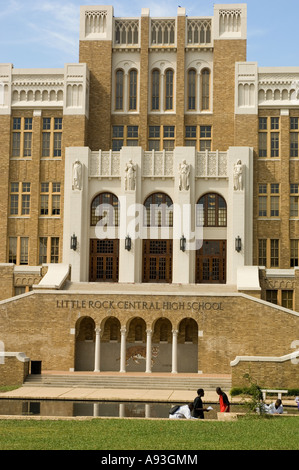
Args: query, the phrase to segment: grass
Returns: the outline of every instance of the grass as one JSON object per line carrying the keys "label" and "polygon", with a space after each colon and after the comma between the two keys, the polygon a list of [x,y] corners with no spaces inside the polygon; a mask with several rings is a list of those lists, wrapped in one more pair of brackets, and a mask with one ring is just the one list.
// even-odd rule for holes
{"label": "grass", "polygon": [[298,417],[271,417],[267,418],[253,417],[228,422],[206,421],[127,419],[50,420],[0,420],[0,450],[128,450],[240,450],[299,450],[299,434]]}

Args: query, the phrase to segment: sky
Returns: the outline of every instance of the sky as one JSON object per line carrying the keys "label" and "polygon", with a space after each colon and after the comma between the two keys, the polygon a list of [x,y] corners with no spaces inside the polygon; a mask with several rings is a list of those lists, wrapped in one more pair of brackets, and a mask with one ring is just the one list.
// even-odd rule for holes
{"label": "sky", "polygon": [[[0,63],[12,63],[15,68],[63,68],[65,63],[78,63],[79,49],[79,29],[80,5],[87,5],[108,4],[113,5],[115,17],[140,17],[142,8],[150,8],[150,17],[176,17],[178,6],[185,7],[187,16],[213,16],[213,4],[222,3],[209,0],[151,0],[147,1],[125,0],[117,0],[113,2],[92,2],[84,0],[0,0]],[[299,38],[298,20],[299,16],[299,0],[256,0],[232,1],[226,3],[247,3],[247,60],[258,62],[259,67],[294,66],[299,66],[299,56],[298,52]]]}

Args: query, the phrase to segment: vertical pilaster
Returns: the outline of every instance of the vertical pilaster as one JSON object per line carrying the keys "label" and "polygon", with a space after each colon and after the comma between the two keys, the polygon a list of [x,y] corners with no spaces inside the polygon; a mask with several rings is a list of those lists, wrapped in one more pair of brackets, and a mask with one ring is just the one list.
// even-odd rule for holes
{"label": "vertical pilaster", "polygon": [[177,15],[177,57],[176,80],[176,146],[184,146],[184,122],[185,100],[185,49],[186,27],[186,19],[185,8],[179,7]]}
{"label": "vertical pilaster", "polygon": [[142,9],[141,20],[140,25],[141,23],[140,54],[140,101],[139,112],[140,118],[139,141],[141,146],[145,151],[147,148],[148,128],[148,110],[149,88],[149,30],[150,26],[149,9]]}

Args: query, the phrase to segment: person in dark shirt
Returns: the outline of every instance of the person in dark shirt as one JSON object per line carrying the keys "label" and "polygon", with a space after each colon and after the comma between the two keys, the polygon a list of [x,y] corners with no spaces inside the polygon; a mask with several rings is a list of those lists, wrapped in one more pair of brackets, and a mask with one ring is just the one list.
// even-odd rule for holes
{"label": "person in dark shirt", "polygon": [[217,386],[216,391],[219,396],[220,412],[229,412],[230,410],[230,403],[226,394],[222,391],[220,387],[218,387]]}
{"label": "person in dark shirt", "polygon": [[194,406],[193,413],[193,417],[196,418],[200,419],[204,419],[204,412],[208,412],[209,410],[203,406],[202,398],[204,395],[204,390],[202,389],[198,389],[197,391],[197,395],[198,395],[194,400],[193,404]]}

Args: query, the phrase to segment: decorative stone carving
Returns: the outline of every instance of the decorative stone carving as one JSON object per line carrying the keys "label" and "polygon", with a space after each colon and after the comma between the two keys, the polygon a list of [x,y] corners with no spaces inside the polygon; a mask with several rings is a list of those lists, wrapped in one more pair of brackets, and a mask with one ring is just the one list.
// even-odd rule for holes
{"label": "decorative stone carving", "polygon": [[136,165],[132,162],[131,158],[127,164],[126,163],[125,174],[125,189],[128,190],[135,190],[136,184]]}
{"label": "decorative stone carving", "polygon": [[182,160],[184,161],[179,165],[179,190],[181,191],[183,190],[188,191],[189,189],[189,183],[190,169],[190,165],[186,163],[186,160]]}
{"label": "decorative stone carving", "polygon": [[237,160],[239,161],[234,165],[233,177],[234,181],[234,190],[237,191],[242,191],[243,189],[243,166],[241,160]]}
{"label": "decorative stone carving", "polygon": [[75,190],[81,190],[82,188],[82,165],[80,161],[78,160],[77,159],[73,165],[73,182],[72,189]]}

